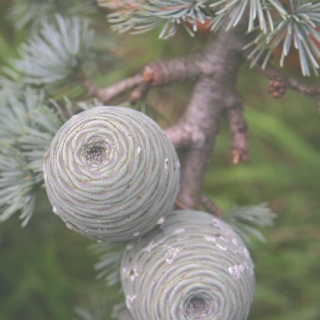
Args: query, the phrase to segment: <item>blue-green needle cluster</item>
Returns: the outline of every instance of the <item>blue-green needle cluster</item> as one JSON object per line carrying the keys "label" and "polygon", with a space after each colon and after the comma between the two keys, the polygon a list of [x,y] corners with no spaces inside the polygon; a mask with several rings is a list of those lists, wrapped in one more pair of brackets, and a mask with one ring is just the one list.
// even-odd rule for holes
{"label": "blue-green needle cluster", "polygon": [[192,36],[202,26],[207,27],[208,31],[216,32],[222,28],[229,29],[239,27],[241,21],[247,24],[247,31],[255,38],[244,49],[250,48],[248,58],[254,66],[260,60],[265,68],[272,55],[273,50],[278,47],[282,49],[280,65],[283,66],[284,61],[293,47],[299,51],[301,70],[303,75],[310,76],[311,72],[318,75],[320,50],[317,45],[320,41],[320,3],[316,0],[305,1],[299,0],[282,1],[278,0],[177,0],[168,1],[148,0],[113,1],[98,0],[99,6],[107,7],[113,10],[108,15],[108,20],[112,25],[113,29],[120,32],[129,32],[136,34],[146,32],[159,26],[163,26],[159,38],[167,38],[175,34],[179,26],[183,26]]}

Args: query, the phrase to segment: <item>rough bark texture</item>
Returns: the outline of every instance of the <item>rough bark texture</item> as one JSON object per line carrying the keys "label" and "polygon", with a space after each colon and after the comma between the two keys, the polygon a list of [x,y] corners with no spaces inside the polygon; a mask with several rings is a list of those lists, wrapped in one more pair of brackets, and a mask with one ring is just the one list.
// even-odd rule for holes
{"label": "rough bark texture", "polygon": [[125,91],[133,89],[130,100],[133,104],[146,95],[149,89],[154,86],[167,85],[179,81],[195,81],[193,92],[189,103],[183,115],[176,124],[166,130],[166,133],[177,149],[181,149],[181,160],[182,166],[181,171],[181,187],[177,202],[180,206],[192,209],[199,209],[203,177],[209,160],[211,156],[221,117],[225,116],[229,123],[232,140],[231,148],[234,163],[248,160],[248,153],[246,124],[242,114],[242,101],[240,95],[236,92],[235,85],[238,68],[244,59],[242,49],[248,41],[246,34],[247,24],[247,18],[243,17],[238,26],[227,32],[221,30],[217,35],[212,35],[205,49],[201,52],[188,55],[184,57],[154,62],[147,65],[141,73],[119,82],[106,88],[97,88],[92,84],[88,82],[84,84],[90,94],[105,102]]}
{"label": "rough bark texture", "polygon": [[[167,134],[177,147],[186,147],[182,160],[182,165],[181,188],[178,200],[190,208],[198,208],[200,203],[200,197],[204,172],[213,150],[215,139],[218,132],[220,119],[225,108],[229,109],[229,117],[231,121],[232,134],[235,136],[234,140],[241,140],[241,149],[247,150],[246,142],[243,141],[243,135],[246,135],[246,126],[241,113],[241,100],[235,90],[235,84],[237,72],[240,65],[243,60],[242,55],[242,48],[248,40],[245,35],[246,25],[244,24],[232,29],[228,32],[220,31],[217,36],[211,39],[202,57],[201,64],[202,73],[195,85],[193,93],[189,104],[186,109],[184,114],[177,124],[167,130]],[[242,158],[247,160],[247,156]],[[235,147],[240,143],[236,143]]]}
{"label": "rough bark texture", "polygon": [[[225,117],[229,125],[231,136],[231,150],[234,165],[241,161],[246,162],[249,158],[247,134],[247,126],[242,111],[242,98],[235,88],[236,79],[239,67],[245,58],[244,46],[252,40],[247,34],[248,12],[242,16],[236,27],[231,29],[227,32],[222,29],[215,35],[211,36],[206,47],[200,52],[187,55],[183,57],[153,62],[145,66],[142,72],[105,88],[98,88],[88,81],[83,84],[89,94],[96,97],[104,103],[125,91],[132,90],[130,101],[133,104],[144,98],[152,87],[167,85],[180,81],[193,81],[195,84],[192,95],[183,115],[172,127],[167,129],[166,133],[176,148],[180,150],[182,167],[181,188],[176,204],[181,208],[197,209],[201,202],[201,193],[203,177],[214,147],[215,139],[219,129],[219,124],[221,117]],[[293,78],[285,77],[277,70],[269,66],[265,69],[257,66],[270,80],[269,92],[276,98],[282,97],[288,87],[312,96],[317,100],[320,116],[320,89],[307,87]]]}
{"label": "rough bark texture", "polygon": [[243,162],[249,161],[249,150],[248,146],[247,125],[243,115],[242,100],[241,96],[237,93],[232,94],[230,91],[229,99],[226,99],[226,105],[225,116],[228,122],[232,140],[231,147],[231,151],[233,158],[233,164],[237,164],[242,161]]}
{"label": "rough bark texture", "polygon": [[144,79],[142,75],[139,74],[132,77],[123,80],[115,84],[105,88],[98,88],[94,85],[88,81],[84,81],[84,85],[90,95],[92,95],[99,99],[100,101],[105,102],[111,99],[121,93],[125,91],[133,88],[138,85],[143,83]]}

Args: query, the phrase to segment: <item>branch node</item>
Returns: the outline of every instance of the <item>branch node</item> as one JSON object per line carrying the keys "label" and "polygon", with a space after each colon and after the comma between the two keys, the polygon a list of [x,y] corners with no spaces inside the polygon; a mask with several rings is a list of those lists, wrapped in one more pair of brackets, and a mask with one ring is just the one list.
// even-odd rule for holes
{"label": "branch node", "polygon": [[215,203],[211,201],[211,199],[207,196],[203,194],[200,197],[200,201],[201,203],[205,208],[210,213],[218,217],[223,213],[223,210],[218,207]]}
{"label": "branch node", "polygon": [[296,79],[291,77],[286,77],[278,70],[270,65],[267,65],[265,69],[262,68],[261,65],[254,66],[264,75],[269,79],[270,83],[269,87],[269,91],[274,98],[278,98],[282,97],[285,92],[286,92],[287,88],[300,92],[315,98],[320,95],[320,87],[311,87],[303,84]]}
{"label": "branch node", "polygon": [[178,209],[187,210],[192,210],[192,208],[190,208],[180,201],[178,200],[176,200],[175,203],[176,207],[180,208]]}
{"label": "branch node", "polygon": [[240,162],[248,162],[250,158],[249,155],[248,150],[244,149],[238,149],[234,148],[231,150],[232,156],[232,163],[235,165],[239,163]]}
{"label": "branch node", "polygon": [[149,83],[151,83],[154,78],[154,73],[155,75],[154,69],[155,68],[153,68],[149,65],[145,66],[145,67],[143,71],[143,78],[144,82]]}
{"label": "branch node", "polygon": [[232,96],[230,92],[230,105],[226,105],[226,111],[225,115],[227,119],[229,125],[229,129],[231,133],[231,137],[232,141],[231,143],[232,163],[237,164],[240,162],[249,162],[249,151],[248,140],[247,125],[244,116],[243,117],[242,101],[237,94],[233,95],[234,99],[231,100]]}
{"label": "branch node", "polygon": [[269,80],[269,87],[268,91],[273,97],[274,98],[278,99],[282,97],[285,93],[287,89],[287,83],[283,77],[278,76]]}
{"label": "branch node", "polygon": [[149,83],[143,83],[134,90],[132,92],[130,96],[129,102],[130,100],[131,105],[135,105],[138,101],[144,99],[148,92],[149,88]]}

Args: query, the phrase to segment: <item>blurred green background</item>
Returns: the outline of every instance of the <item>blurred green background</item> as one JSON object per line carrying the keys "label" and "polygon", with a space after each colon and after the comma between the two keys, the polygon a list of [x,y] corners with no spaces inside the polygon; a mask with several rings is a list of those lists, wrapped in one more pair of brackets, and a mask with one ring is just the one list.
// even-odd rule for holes
{"label": "blurred green background", "polygon": [[[290,90],[279,100],[272,99],[267,92],[268,82],[246,64],[241,68],[238,78],[238,87],[244,98],[245,114],[249,127],[251,161],[247,164],[232,165],[229,148],[230,140],[227,126],[223,120],[214,153],[206,174],[204,184],[205,191],[223,210],[230,210],[234,204],[247,205],[268,202],[278,217],[274,228],[264,229],[267,243],[253,243],[250,248],[255,264],[257,286],[249,320],[316,320],[320,319],[320,127],[315,100]],[[21,228],[17,215],[0,225],[0,320],[10,320],[75,319],[74,307],[101,308],[105,316],[96,319],[110,319],[112,305],[121,298],[118,287],[107,288],[103,280],[97,280],[93,266],[98,260],[98,256],[89,249],[91,241],[67,229],[57,216],[53,215],[43,190],[38,201],[37,211],[26,228]],[[207,35],[200,35],[193,39],[181,30],[169,41],[157,40],[158,30],[140,36],[112,35],[118,42],[118,52],[122,57],[122,63],[110,73],[97,77],[96,82],[100,85],[107,85],[140,71],[146,63],[160,58],[173,57],[200,49],[204,45]],[[175,84],[169,88],[157,88],[147,96],[150,103],[172,121],[180,115],[189,98],[192,84]],[[5,17],[11,1],[0,0],[0,72],[17,54],[17,47],[27,34],[26,30],[16,31]],[[285,70],[307,83],[320,86],[319,78],[302,79],[296,70]],[[102,13],[96,17],[101,20],[101,29],[106,28],[106,42],[110,36]],[[113,103],[119,103],[128,97],[123,97]]]}

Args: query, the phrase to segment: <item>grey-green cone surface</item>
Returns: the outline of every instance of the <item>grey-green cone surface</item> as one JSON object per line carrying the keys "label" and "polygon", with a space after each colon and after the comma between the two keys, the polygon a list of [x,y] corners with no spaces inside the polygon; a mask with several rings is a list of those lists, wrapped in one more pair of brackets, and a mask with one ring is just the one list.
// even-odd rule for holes
{"label": "grey-green cone surface", "polygon": [[90,109],[74,116],[62,126],[56,135],[45,158],[44,169],[45,187],[54,212],[62,218],[68,227],[90,237],[115,241],[124,241],[138,237],[155,227],[158,221],[172,209],[179,190],[180,164],[174,147],[158,124],[142,113],[128,108],[120,107],[103,106]]}
{"label": "grey-green cone surface", "polygon": [[128,245],[124,253],[121,265],[121,280],[127,307],[135,320],[243,320],[247,319],[255,287],[254,266],[249,253],[242,240],[229,225],[217,218],[207,213],[196,211],[174,211],[168,215],[164,224],[150,232],[140,239]]}

